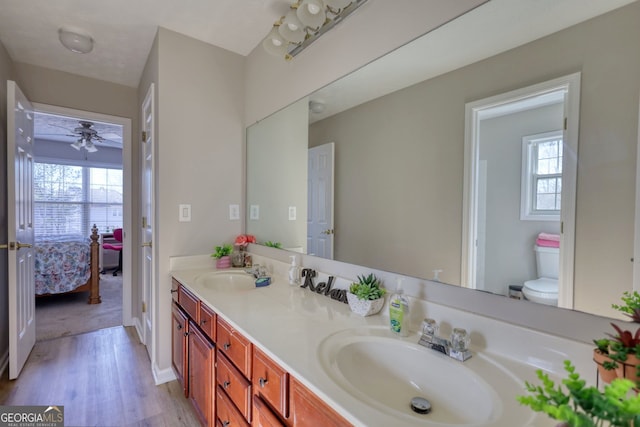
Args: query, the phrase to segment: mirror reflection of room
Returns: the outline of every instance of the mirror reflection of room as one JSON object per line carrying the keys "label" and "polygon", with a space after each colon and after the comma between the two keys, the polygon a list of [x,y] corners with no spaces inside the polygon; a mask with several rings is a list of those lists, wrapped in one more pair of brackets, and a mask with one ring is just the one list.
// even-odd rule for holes
{"label": "mirror reflection of room", "polygon": [[[335,175],[333,259],[461,286],[466,272],[463,244],[465,149],[465,104],[576,73],[581,74],[577,150],[563,150],[563,162],[570,157],[577,162],[575,189],[575,235],[571,240],[575,257],[570,267],[575,285],[569,306],[577,310],[612,317],[618,316],[604,301],[613,301],[623,292],[634,288],[633,260],[635,208],[636,150],[638,134],[638,91],[640,84],[640,60],[635,42],[640,38],[640,5],[636,2],[528,43],[445,72],[421,82],[338,112],[331,112],[331,84],[250,127],[247,134],[248,166],[247,206],[260,205],[260,220],[247,220],[247,230],[261,237],[260,231],[269,228],[269,206],[282,210],[279,204],[307,206],[306,170],[280,176],[277,198],[268,190],[253,191],[251,155],[257,144],[281,139],[284,132],[299,145],[288,146],[286,155],[300,154],[294,161],[278,155],[280,149],[273,146],[270,155],[282,171],[308,164],[308,149],[331,142],[335,144]],[[507,296],[511,285],[518,287],[541,278],[536,261],[536,242],[541,233],[552,236],[561,235],[561,221],[528,221],[520,218],[523,138],[562,130],[561,112],[556,112],[555,124],[521,132],[511,138],[513,157],[508,164],[519,171],[509,179],[513,185],[510,207],[498,210],[497,230],[506,221],[521,224],[527,235],[511,239],[519,242],[517,251],[503,241],[486,241],[482,290]],[[281,241],[284,247],[306,249],[307,231],[304,224],[282,221],[270,230],[268,240]],[[544,189],[562,205],[562,181],[556,181],[557,189]],[[325,103],[323,113],[309,112],[309,101]],[[286,115],[304,116],[309,121],[293,123]],[[541,292],[549,304],[553,302],[553,292]],[[352,83],[357,81],[358,71],[344,80]],[[422,37],[435,39],[442,28]],[[497,231],[486,230],[486,237],[497,238]],[[335,82],[345,93],[349,83]],[[278,200],[288,193],[293,200]],[[487,208],[499,208],[488,201]],[[291,226],[303,227],[293,233]]]}

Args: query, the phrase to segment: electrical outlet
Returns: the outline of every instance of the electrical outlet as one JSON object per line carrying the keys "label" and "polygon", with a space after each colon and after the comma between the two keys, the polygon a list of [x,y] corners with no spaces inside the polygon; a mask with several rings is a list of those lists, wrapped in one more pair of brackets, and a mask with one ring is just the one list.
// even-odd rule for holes
{"label": "electrical outlet", "polygon": [[250,220],[259,220],[259,205],[251,205],[250,208]]}
{"label": "electrical outlet", "polygon": [[230,204],[229,207],[229,219],[232,220],[239,220],[240,218],[240,214],[239,205],[237,204]]}
{"label": "electrical outlet", "polygon": [[288,209],[288,218],[291,222],[292,221],[296,220],[297,213],[296,212],[296,207],[294,206],[290,206]]}

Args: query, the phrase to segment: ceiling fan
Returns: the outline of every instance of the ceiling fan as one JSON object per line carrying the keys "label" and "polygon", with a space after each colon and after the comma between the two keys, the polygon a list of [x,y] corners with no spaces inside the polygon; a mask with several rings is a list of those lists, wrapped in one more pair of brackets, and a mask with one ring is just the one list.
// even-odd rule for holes
{"label": "ceiling fan", "polygon": [[79,151],[82,147],[88,152],[97,152],[98,150],[93,141],[102,141],[105,139],[98,135],[96,130],[92,128],[93,122],[81,120],[79,122],[79,126],[73,130],[74,134],[69,136],[78,136],[77,140],[71,144],[70,143],[71,147]]}

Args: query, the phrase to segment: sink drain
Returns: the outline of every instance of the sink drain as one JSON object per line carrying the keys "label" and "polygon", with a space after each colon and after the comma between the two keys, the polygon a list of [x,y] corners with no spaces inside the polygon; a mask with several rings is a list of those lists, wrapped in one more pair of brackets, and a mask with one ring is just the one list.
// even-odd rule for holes
{"label": "sink drain", "polygon": [[420,397],[415,397],[411,399],[411,409],[415,412],[421,414],[428,414],[431,410],[431,404],[427,399]]}

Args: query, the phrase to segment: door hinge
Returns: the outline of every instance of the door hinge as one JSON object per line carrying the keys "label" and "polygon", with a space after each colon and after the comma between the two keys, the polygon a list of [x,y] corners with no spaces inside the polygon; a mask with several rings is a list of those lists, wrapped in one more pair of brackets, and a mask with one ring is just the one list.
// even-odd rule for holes
{"label": "door hinge", "polygon": [[563,234],[563,230],[564,222],[561,222],[560,227],[560,233]]}
{"label": "door hinge", "polygon": [[568,119],[566,116],[564,119],[563,127],[564,125],[564,130],[567,130],[568,126]]}
{"label": "door hinge", "polygon": [[146,216],[143,216],[142,219],[142,227],[143,229],[147,227],[147,220]]}
{"label": "door hinge", "polygon": [[147,132],[145,131],[143,131],[141,132],[142,140],[143,143],[146,142],[147,138]]}
{"label": "door hinge", "polygon": [[142,313],[145,313],[146,311],[146,302],[143,301],[142,304]]}

